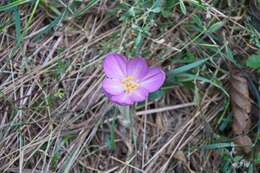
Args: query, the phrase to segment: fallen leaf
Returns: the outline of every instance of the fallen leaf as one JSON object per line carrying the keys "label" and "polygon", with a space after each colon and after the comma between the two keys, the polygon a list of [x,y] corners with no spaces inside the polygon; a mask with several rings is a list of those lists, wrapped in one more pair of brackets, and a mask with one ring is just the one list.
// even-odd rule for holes
{"label": "fallen leaf", "polygon": [[174,156],[174,158],[182,162],[183,162],[183,163],[190,172],[191,173],[197,173],[191,169],[189,164],[183,152],[181,151],[177,151]]}
{"label": "fallen leaf", "polygon": [[249,146],[253,144],[252,143],[251,139],[245,134],[248,132],[251,125],[251,121],[249,115],[249,114],[251,110],[251,106],[248,87],[248,83],[246,79],[238,72],[233,72],[231,78],[230,82],[231,84],[231,88],[230,93],[232,106],[233,118],[232,128],[233,132],[237,137],[235,141],[234,142],[239,145],[240,145],[244,146],[242,148],[245,153],[249,153],[251,150]]}

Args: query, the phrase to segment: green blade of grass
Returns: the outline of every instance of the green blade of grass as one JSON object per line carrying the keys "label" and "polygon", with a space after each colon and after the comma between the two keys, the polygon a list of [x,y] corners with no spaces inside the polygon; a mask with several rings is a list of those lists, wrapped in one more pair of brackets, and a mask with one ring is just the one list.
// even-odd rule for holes
{"label": "green blade of grass", "polygon": [[79,17],[83,15],[91,8],[97,4],[100,0],[92,0],[86,5],[88,6],[84,7],[81,11],[75,13],[75,17]]}
{"label": "green blade of grass", "polygon": [[217,144],[212,144],[202,145],[201,148],[206,149],[217,149],[231,147],[235,147],[234,143],[215,143]]}
{"label": "green blade of grass", "polygon": [[219,84],[212,80],[206,78],[206,77],[194,75],[195,74],[182,73],[184,74],[177,75],[180,77],[184,77],[181,80],[181,82],[183,82],[195,80],[199,80],[204,82],[209,83],[214,86],[218,88],[222,91],[223,91],[226,96],[229,97],[229,95],[227,91]]}
{"label": "green blade of grass", "polygon": [[199,60],[193,63],[188,64],[177,68],[168,72],[169,77],[170,76],[173,76],[178,74],[186,72],[205,63],[208,59],[201,59],[203,60]]}
{"label": "green blade of grass", "polygon": [[40,37],[44,34],[48,32],[52,29],[56,27],[63,19],[68,13],[68,10],[65,10],[62,14],[58,16],[51,22],[47,25],[42,28],[41,29],[37,34],[38,35],[35,35],[34,39],[36,39]]}
{"label": "green blade of grass", "polygon": [[5,5],[0,5],[0,12],[9,10],[20,5],[33,1],[31,0],[19,0],[12,2]]}
{"label": "green blade of grass", "polygon": [[14,12],[14,20],[15,24],[16,40],[16,47],[19,47],[22,39],[21,28],[21,22],[20,11],[18,7],[15,7]]}
{"label": "green blade of grass", "polygon": [[26,26],[24,31],[25,35],[28,30],[31,23],[33,17],[39,4],[40,0],[37,0],[35,3],[35,4],[32,11],[29,19],[27,23],[26,22]]}

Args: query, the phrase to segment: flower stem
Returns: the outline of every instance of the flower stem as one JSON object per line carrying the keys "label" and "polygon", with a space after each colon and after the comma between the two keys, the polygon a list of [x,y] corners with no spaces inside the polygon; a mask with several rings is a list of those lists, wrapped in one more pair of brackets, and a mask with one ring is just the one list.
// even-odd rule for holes
{"label": "flower stem", "polygon": [[121,114],[122,117],[120,118],[121,120],[122,125],[126,128],[130,130],[131,142],[132,143],[134,143],[136,147],[136,132],[134,126],[134,117],[135,111],[134,107],[126,106],[119,106],[119,110]]}

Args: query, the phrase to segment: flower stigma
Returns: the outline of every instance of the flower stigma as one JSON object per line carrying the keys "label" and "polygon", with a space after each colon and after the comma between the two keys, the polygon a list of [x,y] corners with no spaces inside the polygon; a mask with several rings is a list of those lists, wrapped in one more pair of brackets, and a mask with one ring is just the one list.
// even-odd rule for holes
{"label": "flower stigma", "polygon": [[133,76],[128,76],[122,80],[121,83],[124,89],[127,93],[131,93],[130,92],[135,90],[139,87],[139,83],[135,80]]}

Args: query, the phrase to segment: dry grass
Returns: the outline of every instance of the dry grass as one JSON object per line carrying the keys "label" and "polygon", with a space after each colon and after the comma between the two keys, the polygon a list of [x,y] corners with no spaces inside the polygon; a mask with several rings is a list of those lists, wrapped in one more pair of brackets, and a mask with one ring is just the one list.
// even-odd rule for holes
{"label": "dry grass", "polygon": [[[165,18],[161,14],[153,13],[137,13],[133,19],[118,20],[125,12],[118,10],[114,15],[108,15],[121,4],[126,3],[133,5],[136,9],[140,8],[138,2],[118,1],[112,2],[104,0],[79,2],[75,9],[70,9],[67,5],[73,2],[52,1],[41,1],[37,6],[33,3],[26,3],[19,6],[20,20],[15,20],[15,10],[0,12],[1,27],[0,40],[0,114],[0,172],[14,172],[27,173],[70,172],[74,173],[83,172],[145,172],[149,173],[166,172],[188,172],[192,173],[203,172],[218,172],[220,161],[220,155],[216,151],[201,149],[201,145],[210,143],[218,137],[218,126],[228,109],[227,103],[229,99],[224,93],[228,88],[227,81],[229,77],[228,69],[225,64],[234,61],[229,51],[233,51],[234,56],[240,55],[245,58],[257,49],[251,29],[247,26],[245,21],[246,7],[234,6],[229,12],[229,4],[220,5],[221,0],[202,2],[203,8],[192,5],[190,1],[185,1],[187,14],[183,15],[178,4],[169,17]],[[141,54],[146,57],[150,64],[162,66],[166,72],[191,62],[183,57],[192,52],[197,62],[202,58],[210,59],[195,71],[194,76],[201,77],[188,80],[184,77],[172,82],[170,79],[163,89],[164,95],[135,106],[136,111],[133,115],[134,122],[130,129],[124,126],[122,118],[115,105],[108,101],[102,92],[101,83],[103,79],[102,62],[104,55],[110,51],[119,51],[129,55]],[[193,15],[200,16],[205,25],[209,28],[214,23],[223,21],[224,25],[220,30],[210,33],[205,30],[199,30]],[[139,28],[145,29],[150,33],[142,35],[142,41],[138,42]],[[94,5],[82,14],[78,10],[92,3]],[[49,29],[51,21],[56,21],[55,26]],[[134,25],[140,25],[137,30]],[[236,3],[232,0],[231,5]],[[17,29],[20,24],[21,30]],[[170,72],[168,78],[172,77]],[[63,14],[66,8],[67,12]]]}

